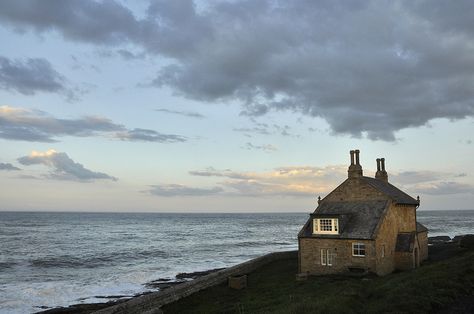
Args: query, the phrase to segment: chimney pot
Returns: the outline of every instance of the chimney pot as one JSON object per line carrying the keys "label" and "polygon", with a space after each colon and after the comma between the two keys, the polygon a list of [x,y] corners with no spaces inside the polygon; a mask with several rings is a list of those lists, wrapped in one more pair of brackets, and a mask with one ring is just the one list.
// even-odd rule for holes
{"label": "chimney pot", "polygon": [[351,165],[354,165],[354,150],[351,150],[350,153]]}
{"label": "chimney pot", "polygon": [[355,150],[356,164],[356,165],[360,165],[359,156],[360,151],[359,150]]}
{"label": "chimney pot", "polygon": [[380,158],[378,158],[376,159],[377,167],[377,171],[381,171],[380,162]]}
{"label": "chimney pot", "polygon": [[381,163],[381,171],[385,172],[385,159],[383,158],[380,159]]}

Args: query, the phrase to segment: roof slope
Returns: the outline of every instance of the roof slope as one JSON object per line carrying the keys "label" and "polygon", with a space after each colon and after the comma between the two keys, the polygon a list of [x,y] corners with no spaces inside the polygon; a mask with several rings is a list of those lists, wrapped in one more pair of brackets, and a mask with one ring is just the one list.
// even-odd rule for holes
{"label": "roof slope", "polygon": [[426,232],[428,231],[427,227],[426,227],[420,223],[418,222],[416,222],[416,232],[418,233],[422,232]]}
{"label": "roof slope", "polygon": [[[308,220],[299,234],[299,237],[330,238],[353,239],[371,239],[375,238],[375,231],[379,223],[390,203],[388,200],[374,200],[376,201],[340,202],[322,202]],[[340,234],[334,235],[312,235],[312,226],[313,218],[319,217],[325,217],[332,216],[340,218]]]}
{"label": "roof slope", "polygon": [[414,205],[419,205],[418,201],[413,198],[393,185],[374,178],[363,176],[365,177],[361,177],[362,180],[378,190],[383,193],[392,198],[395,202],[399,204]]}

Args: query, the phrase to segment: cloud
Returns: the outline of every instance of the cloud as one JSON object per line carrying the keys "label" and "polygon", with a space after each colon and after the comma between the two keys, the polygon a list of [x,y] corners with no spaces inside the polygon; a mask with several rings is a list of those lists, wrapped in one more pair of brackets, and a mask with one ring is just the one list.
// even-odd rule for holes
{"label": "cloud", "polygon": [[226,179],[218,184],[225,188],[225,193],[229,195],[250,197],[281,196],[314,197],[317,195],[323,195],[331,190],[344,179],[347,173],[347,166],[341,166],[316,167],[306,166],[292,166],[276,168],[268,172],[237,172],[230,170],[218,170],[211,167],[203,170],[189,171],[190,175],[205,177],[215,177]]}
{"label": "cloud", "polygon": [[432,195],[445,195],[458,194],[469,193],[474,194],[474,186],[468,184],[456,182],[447,181],[438,182],[425,184],[421,184],[414,186],[413,190],[417,192]]}
{"label": "cloud", "polygon": [[245,134],[252,138],[252,134],[267,135],[274,135],[276,134],[282,136],[297,136],[290,133],[291,128],[287,125],[280,126],[276,124],[270,125],[266,123],[260,123],[251,117],[251,121],[254,123],[254,127],[246,127],[234,128],[233,131],[247,133]]}
{"label": "cloud", "polygon": [[247,142],[244,147],[245,149],[250,150],[262,150],[266,152],[271,152],[279,150],[274,146],[270,144],[256,145],[253,144],[249,142]]}
{"label": "cloud", "polygon": [[44,165],[51,168],[51,172],[45,177],[53,179],[77,181],[89,181],[103,179],[116,181],[116,178],[100,172],[95,172],[85,168],[82,164],[75,162],[64,152],[57,152],[52,149],[45,152],[32,151],[30,155],[18,158],[19,163],[26,166],[40,164]]}
{"label": "cloud", "polygon": [[399,186],[404,190],[408,191],[411,193],[416,193],[432,195],[445,195],[465,193],[474,193],[474,186],[468,183],[458,182],[458,180],[462,180],[468,176],[466,173],[455,173],[435,171],[404,171],[399,173],[389,174],[389,181]]}
{"label": "cloud", "polygon": [[166,185],[152,185],[150,190],[145,192],[158,196],[170,197],[181,196],[204,196],[213,195],[221,193],[223,189],[219,187],[205,188],[200,188],[190,187],[182,185],[176,184],[170,184]]}
{"label": "cloud", "polygon": [[195,118],[200,119],[205,118],[205,116],[201,114],[196,112],[186,111],[178,111],[161,108],[160,109],[156,109],[155,111],[160,112],[172,114],[179,115],[187,117]]}
{"label": "cloud", "polygon": [[242,105],[242,115],[260,116],[272,111],[289,111],[313,117],[321,117],[328,122],[333,133],[393,141],[398,130],[425,125],[434,118],[461,119],[474,115],[474,87],[472,77],[474,70],[474,27],[470,13],[474,8],[474,2],[466,0],[447,4],[442,1],[270,1],[214,1],[197,6],[193,1],[153,1],[144,12],[134,12],[117,1],[30,1],[27,6],[23,1],[7,0],[0,2],[0,23],[22,31],[32,30],[39,33],[54,31],[69,39],[117,49],[131,46],[152,55],[166,58],[169,62],[158,70],[151,84],[158,87],[167,86],[183,97],[203,101],[225,103],[237,101]]}
{"label": "cloud", "polygon": [[16,167],[9,163],[0,163],[0,170],[11,171],[16,171],[21,170],[20,168]]}
{"label": "cloud", "polygon": [[73,97],[72,92],[67,89],[64,84],[65,78],[55,70],[47,60],[40,58],[31,58],[23,61],[19,60],[11,60],[4,57],[0,56],[0,89],[9,90],[13,90],[25,95],[33,95],[38,92],[44,92],[63,93],[67,94],[71,97]]}
{"label": "cloud", "polygon": [[167,143],[187,141],[185,137],[179,135],[158,133],[157,131],[137,128],[133,129],[128,129],[124,126],[104,117],[88,116],[77,119],[64,119],[56,118],[42,111],[6,106],[0,106],[0,138],[11,140],[18,140],[34,142],[57,142],[57,137],[68,136],[84,137],[97,136],[105,136],[110,135],[114,138],[130,141],[142,141]]}
{"label": "cloud", "polygon": [[117,132],[116,137],[122,140],[151,142],[168,143],[184,142],[187,141],[187,138],[179,135],[169,134],[163,134],[153,130],[135,128],[137,129],[129,130],[122,132]]}
{"label": "cloud", "polygon": [[[467,32],[468,27],[455,27],[451,24],[472,25],[471,20],[466,13],[459,16],[463,23],[458,20],[457,11],[438,2],[427,2],[432,11],[447,14],[453,18],[437,20],[410,5],[410,2],[389,2],[383,1],[361,2],[278,2],[266,1],[260,2],[237,1],[219,3],[204,12],[193,12],[200,18],[205,18],[211,25],[213,37],[196,35],[202,44],[187,47],[195,53],[191,56],[174,55],[175,63],[162,68],[153,82],[156,86],[169,86],[188,98],[220,102],[230,99],[239,99],[244,108],[241,114],[258,117],[272,111],[285,110],[326,119],[334,134],[347,134],[357,137],[365,136],[371,139],[394,140],[396,131],[406,128],[422,126],[434,118],[460,119],[474,115],[474,87],[471,79],[474,69],[473,32]],[[474,4],[463,1],[464,6],[473,9]]]}
{"label": "cloud", "polygon": [[396,182],[400,184],[411,184],[423,182],[428,182],[440,180],[447,177],[455,176],[456,175],[443,172],[431,171],[405,171],[398,173],[394,174],[390,174],[390,180]]}

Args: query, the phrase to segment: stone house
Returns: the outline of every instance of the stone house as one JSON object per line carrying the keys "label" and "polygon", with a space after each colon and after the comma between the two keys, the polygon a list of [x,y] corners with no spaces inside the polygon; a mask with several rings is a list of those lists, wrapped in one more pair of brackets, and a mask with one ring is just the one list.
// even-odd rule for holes
{"label": "stone house", "polygon": [[388,182],[388,176],[386,171],[384,158],[377,159],[377,171],[374,178],[363,176],[363,171],[359,161],[359,150],[350,151],[351,163],[348,170],[348,178],[325,197],[318,200],[318,206],[310,216],[298,235],[299,255],[299,273],[314,274],[326,274],[350,272],[371,272],[380,275],[386,275],[397,269],[403,270],[418,267],[420,262],[428,258],[428,229],[416,221],[416,210],[419,206],[419,197],[415,199]]}

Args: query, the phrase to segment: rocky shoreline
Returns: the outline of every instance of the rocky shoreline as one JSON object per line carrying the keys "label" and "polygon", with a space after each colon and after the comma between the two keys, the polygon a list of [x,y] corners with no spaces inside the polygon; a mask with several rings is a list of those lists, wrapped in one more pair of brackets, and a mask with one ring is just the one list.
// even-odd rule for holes
{"label": "rocky shoreline", "polygon": [[[100,296],[95,296],[95,298],[104,299],[114,299],[109,301],[100,303],[91,303],[77,304],[66,307],[48,308],[42,307],[38,307],[40,313],[44,314],[73,313],[81,314],[90,313],[137,298],[151,293],[155,293],[158,291],[163,291],[170,288],[190,281],[224,269],[225,268],[219,268],[203,271],[199,271],[188,273],[178,273],[174,279],[166,278],[162,278],[146,283],[145,286],[150,289],[150,291],[130,296],[122,295]],[[448,258],[451,253],[451,250],[446,248],[451,247],[452,250],[453,246],[474,249],[474,234],[468,234],[466,235],[459,235],[452,238],[448,236],[439,236],[429,237],[428,240],[429,246],[437,252],[435,260]],[[444,251],[440,255],[439,251]]]}
{"label": "rocky shoreline", "polygon": [[133,298],[135,298],[159,291],[163,291],[174,286],[190,281],[224,269],[225,268],[217,268],[215,269],[185,273],[178,273],[174,279],[168,278],[161,278],[145,283],[144,286],[151,290],[133,295],[121,295],[99,296],[94,296],[92,298],[108,300],[110,301],[95,303],[82,303],[71,305],[67,307],[58,307],[52,308],[41,306],[37,306],[40,311],[36,313],[49,314],[75,313],[80,314],[91,313],[108,307],[128,301]]}

